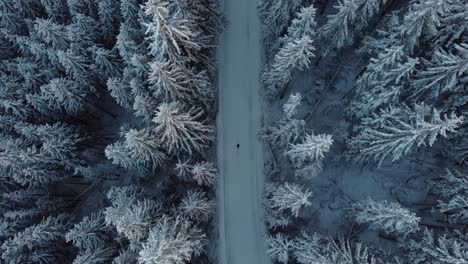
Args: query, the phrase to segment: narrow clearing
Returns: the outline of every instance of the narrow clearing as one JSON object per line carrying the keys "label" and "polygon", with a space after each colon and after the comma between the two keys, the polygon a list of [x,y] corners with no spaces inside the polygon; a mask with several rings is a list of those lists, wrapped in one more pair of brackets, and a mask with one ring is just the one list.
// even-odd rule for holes
{"label": "narrow clearing", "polygon": [[260,201],[261,193],[263,189],[263,152],[262,145],[257,138],[257,134],[261,126],[262,102],[258,93],[260,85],[259,78],[261,66],[261,39],[256,0],[226,0],[222,2],[227,22],[227,25],[221,40],[221,46],[219,50],[219,110],[217,123],[218,127],[218,164],[220,173],[219,190],[218,196],[219,202],[218,215],[220,236],[219,251],[219,264],[256,264],[271,263],[266,255],[263,235],[265,230]]}

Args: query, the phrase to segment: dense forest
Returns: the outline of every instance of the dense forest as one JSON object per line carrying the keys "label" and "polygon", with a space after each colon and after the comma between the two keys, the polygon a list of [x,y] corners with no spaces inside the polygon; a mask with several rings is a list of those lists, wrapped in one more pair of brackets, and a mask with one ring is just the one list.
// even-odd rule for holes
{"label": "dense forest", "polygon": [[259,5],[266,62],[262,77],[263,93],[270,104],[266,114],[268,122],[259,136],[269,147],[269,160],[265,168],[268,180],[264,195],[265,220],[268,230],[266,241],[271,258],[278,263],[322,264],[335,263],[434,263],[441,264],[468,263],[468,184],[467,165],[468,143],[466,122],[468,91],[468,3],[463,0],[417,0],[405,1],[383,0],[318,0],[312,1],[290,0],[261,0]]}
{"label": "dense forest", "polygon": [[[221,4],[226,0],[0,0],[0,263],[149,264],[220,263],[221,225],[228,225],[219,218],[219,178],[223,176],[216,151],[218,104],[218,69],[229,70],[229,62],[219,66],[219,42],[223,32],[230,29],[230,21],[225,21]],[[468,1],[462,0],[257,0],[262,37],[258,53],[264,67],[256,83],[239,72],[237,83],[259,88],[262,102],[244,98],[262,106],[262,129],[258,134],[265,151],[264,171],[266,182],[260,201],[263,212],[244,212],[260,218],[258,223],[252,223],[273,262],[287,264],[468,264],[468,107]],[[255,20],[248,17],[245,22],[246,39],[252,40]],[[249,120],[226,120],[234,124],[255,130]],[[242,142],[223,151],[235,151],[248,143]],[[256,165],[245,170],[258,178]],[[239,186],[241,190],[252,191],[253,186]]]}
{"label": "dense forest", "polygon": [[0,5],[0,98],[1,213],[0,244],[1,263],[168,263],[210,263],[207,245],[213,234],[210,227],[215,205],[213,188],[218,174],[211,153],[214,138],[215,94],[215,50],[223,22],[218,3],[214,0],[1,0]]}

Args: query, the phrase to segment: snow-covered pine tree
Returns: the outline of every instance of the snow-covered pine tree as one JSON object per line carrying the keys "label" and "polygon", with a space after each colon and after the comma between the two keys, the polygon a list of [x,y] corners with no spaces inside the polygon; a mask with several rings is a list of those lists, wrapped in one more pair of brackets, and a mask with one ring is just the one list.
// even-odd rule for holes
{"label": "snow-covered pine tree", "polygon": [[300,93],[295,93],[297,94],[292,94],[290,95],[288,100],[283,106],[283,113],[286,119],[293,119],[296,115],[301,104],[302,97]]}
{"label": "snow-covered pine tree", "polygon": [[464,87],[468,81],[468,44],[461,43],[460,45],[454,44],[455,53],[450,53],[442,49],[436,50],[433,56],[432,61],[426,69],[419,71],[415,78],[411,83],[411,88],[412,98],[420,98],[428,96],[434,99],[437,99],[447,92],[455,93],[459,91],[463,91]]}
{"label": "snow-covered pine tree", "polygon": [[204,161],[206,162],[199,162],[191,166],[191,168],[190,172],[192,176],[192,178],[196,181],[198,185],[203,186],[207,186],[211,187],[215,184],[217,177],[217,170],[215,166],[212,162],[208,162]]}
{"label": "snow-covered pine tree", "polygon": [[110,94],[116,101],[120,106],[131,109],[133,105],[133,97],[132,95],[130,86],[124,83],[122,79],[113,78],[109,78],[107,82],[107,87],[110,93]]}
{"label": "snow-covered pine tree", "polygon": [[109,245],[103,244],[99,244],[95,242],[91,242],[84,250],[80,251],[74,260],[72,264],[87,264],[91,263],[100,264],[109,263],[116,252],[115,248]]}
{"label": "snow-covered pine tree", "polygon": [[[438,136],[447,137],[447,132],[456,132],[456,129],[463,123],[463,117],[452,113],[449,115],[442,115],[437,109],[422,105],[415,105],[413,110],[405,110],[401,109],[400,114],[395,116],[386,115],[387,111],[383,110],[371,119],[378,125],[370,126],[368,120],[360,132],[350,142],[349,158],[355,162],[363,162],[365,163],[374,161],[381,165],[385,158],[391,156],[394,162],[410,152],[413,146],[418,146],[425,145],[432,146],[436,140]],[[380,120],[380,122],[375,122],[376,120]]]}
{"label": "snow-covered pine tree", "polygon": [[31,226],[25,229],[21,232],[16,233],[14,237],[7,240],[1,245],[2,251],[1,259],[6,263],[54,263],[65,261],[65,241],[64,237],[69,225],[67,216],[62,214],[55,216],[49,216],[36,225]]}
{"label": "snow-covered pine tree", "polygon": [[74,246],[80,250],[86,250],[87,248],[91,248],[95,245],[103,243],[107,241],[110,231],[107,226],[102,212],[98,212],[82,218],[80,222],[77,223],[66,233],[65,238],[67,242],[72,242]]}
{"label": "snow-covered pine tree", "polygon": [[112,215],[106,214],[107,221],[111,221],[118,232],[122,234],[131,241],[142,241],[148,237],[148,233],[149,229],[153,226],[153,220],[159,213],[160,205],[153,201],[152,200],[144,199],[145,200],[139,201],[127,208],[121,208],[124,210],[120,213],[117,218],[112,218]]}
{"label": "snow-covered pine tree", "polygon": [[293,39],[287,42],[278,52],[275,56],[272,63],[262,75],[262,80],[266,87],[266,93],[268,96],[273,98],[279,95],[284,88],[289,82],[291,80],[293,72],[307,69],[311,63],[311,60],[314,56],[315,47],[311,38],[307,36],[297,39]]}
{"label": "snow-covered pine tree", "polygon": [[276,1],[272,0],[261,0],[259,3],[259,12],[260,18],[262,25],[262,29],[264,36],[264,42],[267,47],[275,46],[277,40],[281,35],[287,28],[290,21],[294,16],[301,6],[302,2],[301,0],[280,0]]}
{"label": "snow-covered pine tree", "polygon": [[201,254],[205,243],[204,241],[205,237],[201,231],[185,218],[179,216],[173,217],[166,215],[164,215],[157,219],[155,225],[150,231],[147,241],[142,244],[142,249],[139,253],[138,261],[142,264],[182,264],[191,260],[193,256],[197,256]]}
{"label": "snow-covered pine tree", "polygon": [[85,84],[89,84],[89,78],[91,73],[89,71],[90,67],[90,63],[85,57],[80,54],[77,54],[70,50],[65,51],[59,50],[56,54],[58,61],[63,67],[68,75],[73,77],[73,79],[83,85]]}
{"label": "snow-covered pine tree", "polygon": [[282,41],[286,41],[294,39],[299,39],[303,37],[307,36],[314,40],[316,32],[316,26],[317,24],[315,20],[316,16],[316,10],[313,5],[305,7],[301,7],[300,9],[296,14],[290,25],[287,29],[287,33]]}
{"label": "snow-covered pine tree", "polygon": [[328,20],[326,24],[320,28],[319,33],[321,38],[329,40],[327,42],[328,45],[332,45],[337,48],[340,48],[351,43],[354,38],[355,32],[351,30],[351,26],[353,25],[357,18],[357,14],[359,6],[356,0],[340,0],[335,8],[339,11],[335,14],[333,14],[328,16]]}
{"label": "snow-covered pine tree", "polygon": [[315,19],[315,9],[312,5],[308,7],[303,7],[297,14],[297,18],[293,20],[292,24],[288,29],[288,34],[282,39],[283,45],[275,55],[271,64],[262,75],[262,80],[266,87],[266,94],[271,97],[274,97],[281,93],[285,86],[288,84],[292,77],[293,72],[304,70],[308,68],[314,55],[315,49],[313,38],[314,28],[316,24]]}
{"label": "snow-covered pine tree", "polygon": [[287,102],[283,106],[283,117],[278,123],[273,126],[263,128],[259,136],[264,140],[277,147],[282,150],[286,149],[289,144],[293,144],[298,142],[302,140],[306,133],[305,128],[305,121],[296,119],[293,117],[296,115],[301,102],[302,96],[298,93],[296,94],[291,94]]}
{"label": "snow-covered pine tree", "polygon": [[330,135],[321,134],[317,135],[306,135],[305,139],[303,143],[290,144],[290,149],[286,153],[295,168],[303,168],[306,164],[310,163],[321,162],[329,150],[333,143],[332,136]]}
{"label": "snow-covered pine tree", "polygon": [[181,200],[180,208],[184,215],[193,221],[197,223],[206,223],[213,215],[215,211],[215,202],[207,198],[205,193],[201,191],[188,191],[185,197]]}
{"label": "snow-covered pine tree", "polygon": [[105,154],[108,159],[112,161],[113,164],[121,166],[127,169],[132,169],[136,168],[141,170],[139,161],[132,158],[128,150],[123,142],[118,141],[114,143],[107,146],[106,146],[105,150]]}
{"label": "snow-covered pine tree", "polygon": [[126,64],[131,64],[131,60],[135,55],[140,53],[140,49],[142,48],[141,41],[138,35],[138,31],[134,29],[126,22],[122,22],[120,25],[120,30],[116,38],[117,39],[115,47],[118,49],[120,55]]}
{"label": "snow-covered pine tree", "polygon": [[144,25],[147,27],[146,32],[151,42],[149,48],[149,53],[155,57],[157,61],[161,61],[165,57],[172,61],[176,61],[186,59],[196,59],[196,54],[204,45],[202,40],[200,31],[192,17],[183,16],[183,12],[177,9],[173,2],[163,0],[149,0],[143,7],[145,14],[152,20]]}
{"label": "snow-covered pine tree", "polygon": [[162,151],[160,147],[160,142],[155,135],[145,129],[141,130],[130,129],[125,135],[125,147],[128,151],[129,155],[140,164],[141,164],[150,169],[154,170],[158,167],[162,165],[163,161],[166,159],[166,155]]}
{"label": "snow-covered pine tree", "polygon": [[292,246],[292,252],[293,256],[297,259],[298,263],[303,264],[313,264],[326,263],[327,259],[322,252],[322,247],[324,243],[324,239],[316,233],[310,234],[302,231],[301,235],[297,236],[294,240]]}
{"label": "snow-covered pine tree", "polygon": [[100,25],[102,32],[106,42],[110,44],[114,44],[116,32],[118,28],[120,17],[120,10],[119,1],[107,0],[100,0],[98,3],[98,10]]}
{"label": "snow-covered pine tree", "polygon": [[57,23],[64,22],[68,13],[69,12],[64,12],[64,10],[67,10],[66,3],[66,1],[58,1],[44,0],[40,0],[41,4],[44,8],[47,14],[47,18],[48,16],[53,22]]}
{"label": "snow-covered pine tree", "polygon": [[203,152],[207,145],[209,143],[214,139],[213,134],[213,127],[198,120],[202,117],[203,113],[202,109],[194,107],[186,111],[184,110],[179,102],[173,102],[169,103],[163,103],[159,105],[154,118],[153,121],[156,125],[155,130],[156,135],[160,138],[160,142],[162,142],[169,153],[173,154],[178,153],[185,152],[191,155],[198,152],[203,154]]}
{"label": "snow-covered pine tree", "polygon": [[287,264],[292,257],[290,255],[293,245],[293,241],[291,240],[285,235],[281,233],[277,233],[275,236],[269,235],[267,236],[266,240],[267,248],[267,252],[270,256],[271,258],[280,262],[281,263]]}
{"label": "snow-covered pine tree", "polygon": [[[53,110],[58,112],[63,109],[66,113],[72,115],[76,115],[85,111],[88,107],[85,100],[86,97],[91,94],[91,91],[86,89],[80,84],[73,80],[65,78],[57,78],[49,80],[49,83],[40,87],[41,92],[37,95],[47,104],[47,112]],[[43,108],[35,108],[40,112],[44,112]]]}
{"label": "snow-covered pine tree", "polygon": [[133,27],[140,27],[140,21],[139,23],[140,13],[140,2],[142,1],[136,0],[122,0],[120,4],[120,10],[121,16],[125,22],[132,26]]}
{"label": "snow-covered pine tree", "polygon": [[398,101],[405,88],[406,82],[415,72],[415,68],[420,60],[409,58],[404,55],[403,46],[391,46],[393,47],[383,49],[377,56],[377,58],[371,58],[370,62],[365,71],[358,79],[356,83],[357,93],[357,99],[351,104],[352,110],[351,114],[359,118],[368,115],[373,111],[383,105],[385,106]]}
{"label": "snow-covered pine tree", "polygon": [[94,63],[93,67],[99,70],[98,76],[105,79],[110,78],[114,76],[120,76],[122,73],[122,60],[118,54],[116,49],[109,50],[102,48],[93,48],[92,51],[93,51]]}
{"label": "snow-covered pine tree", "polygon": [[154,92],[156,97],[163,96],[161,97],[169,101],[178,100],[188,104],[193,104],[196,102],[200,102],[205,106],[212,106],[214,95],[210,79],[207,74],[206,71],[194,72],[194,68],[189,68],[183,63],[181,61],[173,62],[167,60],[162,62],[156,61],[150,63],[150,71],[148,80],[152,86],[150,87]]}
{"label": "snow-covered pine tree", "polygon": [[376,202],[369,198],[369,199],[351,204],[350,213],[357,223],[362,224],[368,224],[370,228],[390,234],[399,234],[405,236],[418,230],[419,229],[418,224],[420,218],[410,211],[402,207],[397,203],[392,203],[385,201]]}
{"label": "snow-covered pine tree", "polygon": [[117,220],[125,213],[125,211],[140,200],[142,200],[144,195],[140,189],[133,185],[122,187],[113,187],[108,191],[106,195],[108,200],[111,202],[111,206],[107,207],[104,212],[105,217],[105,221],[107,225],[115,225]]}
{"label": "snow-covered pine tree", "polygon": [[123,264],[134,263],[138,263],[138,253],[137,249],[131,248],[132,249],[128,249],[120,251],[119,256],[115,257],[113,261],[113,264]]}
{"label": "snow-covered pine tree", "polygon": [[160,204],[153,200],[143,198],[144,194],[136,186],[131,186],[127,187],[113,187],[107,194],[108,199],[111,201],[112,205],[104,210],[105,221],[107,225],[110,225],[116,228],[117,232],[121,234],[131,241],[136,242],[143,242],[148,236],[148,232],[151,227],[153,227],[153,218],[159,215],[161,208]]}
{"label": "snow-covered pine tree", "polygon": [[377,16],[388,0],[339,0],[338,4],[333,8],[337,9],[337,13],[328,16],[328,22],[319,29],[320,39],[326,41],[327,45],[323,48],[326,53],[328,53],[334,49],[339,49],[345,46],[352,44],[355,40],[357,36],[361,36],[373,18]]}
{"label": "snow-covered pine tree", "polygon": [[422,37],[430,38],[437,36],[439,28],[441,24],[441,20],[452,10],[452,7],[457,1],[431,0],[421,1],[412,0],[410,4],[410,8],[403,19],[402,30],[402,34],[404,37],[404,42],[406,47],[409,52],[413,52],[415,48],[419,46],[420,41]]}
{"label": "snow-covered pine tree", "polygon": [[178,178],[182,180],[186,180],[190,179],[191,176],[192,162],[190,159],[178,159],[174,169]]}
{"label": "snow-covered pine tree", "polygon": [[46,43],[59,50],[65,49],[69,46],[70,40],[69,40],[66,28],[62,25],[57,24],[47,19],[36,19],[34,26],[34,33],[39,37]]}
{"label": "snow-covered pine tree", "polygon": [[439,198],[437,209],[444,214],[448,215],[451,222],[464,222],[468,221],[468,176],[466,172],[451,171],[447,169],[446,173],[441,175],[441,179],[433,180],[430,185],[431,191],[436,194]]}
{"label": "snow-covered pine tree", "polygon": [[293,216],[297,217],[301,208],[312,205],[311,204],[308,198],[312,197],[312,193],[308,190],[303,190],[303,187],[297,184],[287,182],[278,186],[272,185],[267,187],[267,193],[266,198],[272,202],[272,208],[279,212],[290,210]]}
{"label": "snow-covered pine tree", "polygon": [[407,253],[406,256],[411,263],[419,264],[426,263],[442,263],[446,264],[453,263],[467,263],[468,259],[468,251],[465,246],[466,244],[466,240],[463,236],[463,234],[452,234],[448,233],[436,236],[433,232],[426,228],[417,236],[419,237],[412,238],[403,242],[401,246],[406,249]]}
{"label": "snow-covered pine tree", "polygon": [[304,167],[300,168],[296,168],[295,175],[296,178],[301,179],[309,180],[315,177],[321,173],[323,169],[323,163],[320,159],[320,161],[316,161],[311,163],[306,164]]}
{"label": "snow-covered pine tree", "polygon": [[31,143],[39,148],[41,154],[45,156],[44,158],[48,158],[50,163],[54,159],[54,163],[62,165],[69,169],[76,168],[76,165],[79,161],[75,153],[82,139],[80,136],[76,127],[71,126],[58,122],[51,125],[48,124],[44,125],[34,125],[26,123],[20,123],[15,126],[16,131],[25,137]]}
{"label": "snow-covered pine tree", "polygon": [[267,197],[263,197],[262,205],[264,210],[264,215],[266,224],[269,230],[275,230],[278,228],[283,228],[290,224],[292,222],[292,218],[290,214],[288,213],[282,212],[278,212],[278,211],[274,206],[273,201],[267,198]]}
{"label": "snow-covered pine tree", "polygon": [[460,0],[454,0],[449,2],[450,6],[448,12],[444,12],[441,19],[441,23],[438,29],[437,36],[435,36],[435,46],[442,47],[449,47],[456,43],[457,39],[462,39],[468,27],[463,19],[468,15],[468,10],[464,1]]}
{"label": "snow-covered pine tree", "polygon": [[150,63],[150,74],[148,80],[155,88],[154,88],[156,96],[161,96],[169,101],[178,100],[186,101],[190,101],[189,99],[192,87],[190,87],[190,81],[187,72],[184,68],[183,64],[167,60],[162,62],[156,61]]}
{"label": "snow-covered pine tree", "polygon": [[378,263],[382,260],[377,259],[369,252],[370,250],[359,242],[353,242],[349,240],[346,240],[342,237],[336,240],[330,237],[324,238],[315,233],[311,235],[304,232],[294,240],[292,253],[300,264],[348,263],[365,264],[373,264]]}

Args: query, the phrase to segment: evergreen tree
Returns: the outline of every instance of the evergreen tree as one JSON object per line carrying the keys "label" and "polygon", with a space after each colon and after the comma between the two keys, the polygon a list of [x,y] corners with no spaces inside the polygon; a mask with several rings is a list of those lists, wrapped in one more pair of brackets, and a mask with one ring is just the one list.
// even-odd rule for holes
{"label": "evergreen tree", "polygon": [[128,169],[137,168],[138,168],[138,161],[133,159],[130,154],[123,142],[118,141],[114,143],[109,145],[105,148],[105,153],[106,157],[112,161],[112,163],[123,167]]}
{"label": "evergreen tree", "polygon": [[277,186],[267,186],[267,198],[271,200],[273,208],[279,212],[287,210],[291,210],[293,216],[297,217],[301,208],[312,205],[309,200],[313,193],[308,190],[303,191],[302,187],[296,184],[287,183]]}
{"label": "evergreen tree", "polygon": [[278,228],[283,228],[287,226],[292,222],[292,218],[290,214],[288,213],[283,212],[279,212],[271,199],[268,199],[269,193],[271,189],[267,191],[266,196],[263,200],[262,203],[264,211],[264,215],[266,224],[269,230],[275,230]]}
{"label": "evergreen tree", "polygon": [[120,6],[118,6],[119,1],[105,0],[100,0],[98,3],[98,10],[100,23],[102,31],[107,42],[112,43],[115,35],[116,35],[117,26],[120,19]]}
{"label": "evergreen tree", "polygon": [[432,37],[437,35],[438,27],[440,26],[442,17],[451,9],[452,1],[436,0],[429,0],[425,1],[412,1],[408,13],[405,15],[402,27],[403,35],[405,38],[405,44],[409,51],[413,51],[414,48],[418,46],[421,36],[425,36]]}
{"label": "evergreen tree", "polygon": [[[400,111],[405,114],[394,116],[388,116],[382,120],[382,125],[365,127],[360,131],[358,135],[351,140],[349,157],[356,162],[366,162],[375,161],[380,165],[387,156],[392,156],[392,160],[395,161],[408,153],[414,145],[418,146],[425,145],[432,146],[438,136],[447,137],[447,132],[454,132],[460,125],[463,121],[463,117],[456,116],[453,112],[450,116],[441,114],[437,109],[422,105],[416,105],[414,110]],[[373,119],[385,117],[377,115]],[[381,113],[385,114],[385,110]]]}
{"label": "evergreen tree", "polygon": [[155,86],[155,92],[156,96],[162,96],[169,101],[174,100],[180,100],[189,101],[189,98],[191,90],[189,77],[183,67],[180,63],[176,63],[169,61],[165,61],[161,62],[155,61],[150,64],[151,70],[149,77],[149,82]]}
{"label": "evergreen tree", "polygon": [[139,18],[140,4],[138,0],[122,0],[120,6],[120,10],[122,18],[130,25],[134,27],[140,27]]}
{"label": "evergreen tree", "polygon": [[178,161],[176,164],[175,169],[177,177],[183,180],[188,180],[191,176],[192,164],[191,166],[192,161],[189,159],[178,159]]}
{"label": "evergreen tree", "polygon": [[115,253],[115,249],[111,247],[104,244],[98,245],[100,244],[92,243],[82,251],[80,251],[79,255],[74,259],[73,264],[84,264],[93,263],[97,264],[104,263],[109,263],[109,262],[112,258],[112,257]]}
{"label": "evergreen tree", "polygon": [[456,55],[447,52],[441,49],[436,51],[434,54],[433,61],[426,69],[418,73],[415,80],[411,83],[413,98],[419,98],[427,94],[432,98],[436,99],[443,95],[444,93],[462,91],[465,83],[468,81],[468,77],[465,76],[468,74],[468,44],[454,45],[454,46],[458,54]]}
{"label": "evergreen tree", "polygon": [[115,76],[120,76],[122,72],[121,58],[116,54],[115,49],[109,50],[102,48],[93,49],[94,60],[95,64],[93,66],[97,68],[100,72],[99,77],[104,76],[108,78]]}
{"label": "evergreen tree", "polygon": [[217,170],[215,166],[212,162],[200,162],[191,166],[190,172],[192,176],[192,178],[196,181],[198,185],[203,186],[207,186],[211,187],[215,184],[217,176]]}
{"label": "evergreen tree", "polygon": [[[63,109],[65,112],[74,115],[84,111],[86,108],[86,97],[90,94],[91,90],[86,90],[82,85],[72,80],[64,78],[57,78],[55,79],[51,79],[49,83],[40,87],[41,93],[37,95],[46,103],[49,109],[59,111]],[[39,111],[41,109],[36,109]]]}
{"label": "evergreen tree", "polygon": [[160,150],[160,141],[153,135],[149,132],[145,130],[140,130],[130,129],[125,135],[125,146],[128,150],[131,157],[139,163],[142,164],[148,168],[155,170],[159,166],[161,166],[166,157],[164,153]]}
{"label": "evergreen tree", "polygon": [[300,105],[301,97],[300,93],[295,95],[291,95],[287,103],[283,105],[283,118],[276,124],[274,126],[263,128],[260,133],[260,137],[264,140],[280,148],[280,149],[284,149],[290,144],[299,142],[304,137],[306,133],[305,128],[305,120],[300,120],[294,119],[293,116],[297,114],[297,109]]}
{"label": "evergreen tree", "polygon": [[145,199],[143,201],[139,201],[127,208],[122,208],[122,212],[118,216],[118,218],[114,218],[111,214],[106,214],[106,218],[113,224],[118,232],[122,234],[131,241],[142,241],[148,237],[148,231],[152,226],[154,217],[157,216],[160,209],[159,205],[156,202]]}
{"label": "evergreen tree", "polygon": [[197,223],[205,223],[213,216],[215,209],[215,204],[213,200],[209,200],[204,192],[196,191],[188,191],[185,197],[182,199],[180,207],[184,215],[186,215],[188,218]]}
{"label": "evergreen tree", "polygon": [[44,8],[46,11],[47,15],[52,21],[56,23],[60,22],[64,22],[66,18],[69,14],[68,13],[68,9],[65,2],[65,1],[42,0],[40,0],[41,4]]}
{"label": "evergreen tree", "polygon": [[284,38],[285,42],[286,41],[294,39],[299,39],[306,36],[312,39],[315,37],[315,33],[316,23],[315,19],[316,15],[316,10],[313,5],[306,7],[301,7],[301,9],[297,12],[296,16],[292,21],[290,26],[288,27],[286,36]]}
{"label": "evergreen tree", "polygon": [[210,126],[198,121],[203,113],[203,111],[199,108],[191,108],[185,114],[179,102],[172,102],[170,103],[163,103],[159,105],[154,118],[153,121],[156,125],[155,129],[156,135],[160,136],[160,140],[164,145],[168,152],[174,154],[174,153],[187,152],[190,156],[195,152],[203,153],[203,151],[206,147],[206,144],[213,140],[213,128]]}
{"label": "evergreen tree", "polygon": [[468,252],[464,246],[466,243],[463,238],[461,240],[454,235],[444,234],[436,237],[431,230],[430,232],[426,227],[417,239],[410,239],[404,242],[402,246],[407,250],[407,257],[411,263],[419,264],[422,263],[440,263],[444,264],[459,263],[466,263],[468,260]]}
{"label": "evergreen tree", "polygon": [[335,8],[339,11],[335,14],[329,15],[327,23],[323,26],[319,32],[322,37],[323,38],[328,40],[327,43],[333,45],[337,48],[340,48],[351,43],[354,38],[355,31],[354,33],[351,28],[355,22],[357,18],[357,14],[359,7],[358,0],[340,0]]}
{"label": "evergreen tree", "polygon": [[56,216],[50,216],[42,220],[39,224],[28,227],[22,232],[16,233],[14,237],[9,239],[3,243],[1,247],[3,252],[1,257],[4,262],[9,263],[42,263],[61,262],[65,257],[63,249],[65,245],[64,237],[68,226],[68,221],[65,215],[60,215]]}
{"label": "evergreen tree", "polygon": [[195,53],[199,51],[204,44],[201,41],[200,35],[201,33],[191,17],[181,17],[183,13],[178,11],[171,2],[164,0],[150,0],[145,4],[143,8],[147,16],[152,20],[144,26],[147,26],[146,33],[151,41],[149,48],[150,50],[150,54],[158,58],[162,58],[166,56],[172,61],[185,58],[195,59]]}
{"label": "evergreen tree", "polygon": [[300,264],[345,263],[372,264],[383,262],[375,257],[369,252],[369,249],[358,242],[352,242],[341,237],[336,241],[331,238],[322,238],[316,234],[310,235],[304,232],[300,237],[295,240],[293,246],[293,252]]}
{"label": "evergreen tree", "polygon": [[327,263],[327,260],[323,253],[323,245],[325,242],[323,238],[316,233],[311,235],[305,232],[302,232],[301,235],[295,238],[292,245],[292,250],[293,254],[297,260],[301,264],[312,264]]}
{"label": "evergreen tree", "polygon": [[111,95],[116,101],[120,106],[127,108],[131,108],[133,104],[133,97],[130,89],[131,89],[128,85],[124,83],[122,79],[110,78],[107,82],[107,87],[110,92]]}
{"label": "evergreen tree", "polygon": [[431,191],[436,194],[439,198],[437,209],[441,212],[448,215],[451,222],[463,222],[468,220],[468,177],[466,173],[455,171],[453,172],[447,169],[446,173],[441,175],[442,178],[431,182],[430,186]]}
{"label": "evergreen tree", "polygon": [[286,153],[295,167],[300,168],[304,167],[308,163],[320,162],[324,157],[325,153],[329,151],[332,144],[333,144],[332,135],[327,135],[322,134],[318,135],[307,135],[303,143],[290,144],[290,148]]}
{"label": "evergreen tree", "polygon": [[69,45],[69,41],[68,37],[67,32],[64,26],[56,24],[50,20],[42,19],[36,19],[34,26],[34,32],[45,42],[50,45],[55,49],[60,49],[58,50],[66,49]]}
{"label": "evergreen tree", "polygon": [[351,214],[358,224],[368,224],[370,228],[388,233],[407,235],[418,230],[418,222],[421,219],[407,209],[403,208],[397,203],[391,203],[386,201],[376,202],[369,198],[368,200],[357,202],[352,205],[350,210]]}
{"label": "evergreen tree", "polygon": [[101,211],[100,213],[94,213],[89,216],[86,216],[78,223],[66,233],[65,238],[67,242],[72,242],[74,246],[75,246],[81,250],[85,250],[101,243],[105,242],[109,231],[106,226],[104,216]]}
{"label": "evergreen tree", "polygon": [[266,239],[267,248],[267,252],[272,258],[273,259],[285,264],[287,264],[288,263],[290,258],[291,258],[290,253],[291,250],[293,245],[293,241],[292,241],[286,236],[278,232],[275,236],[269,235]]}
{"label": "evergreen tree", "polygon": [[281,0],[277,1],[269,0],[263,0],[259,2],[259,13],[263,31],[265,35],[264,40],[265,44],[269,47],[274,45],[277,40],[286,29],[290,21],[294,16],[301,6],[302,1],[298,0]]}
{"label": "evergreen tree", "polygon": [[297,94],[291,94],[288,100],[283,106],[283,112],[284,116],[288,119],[293,119],[295,115],[296,115],[301,104],[302,97],[300,93],[295,93]]}
{"label": "evergreen tree", "polygon": [[121,251],[119,255],[120,256],[115,257],[112,263],[115,264],[120,264],[137,263],[138,257],[138,252],[134,249],[126,249],[128,250]]}
{"label": "evergreen tree", "polygon": [[139,263],[146,264],[182,264],[191,260],[193,255],[197,256],[200,255],[203,250],[204,242],[204,236],[200,230],[192,225],[187,219],[180,217],[171,217],[167,215],[164,215],[157,220],[155,225],[150,231],[147,241],[142,245],[142,249],[139,254]]}
{"label": "evergreen tree", "polygon": [[269,97],[274,97],[278,96],[291,79],[294,71],[301,71],[308,68],[314,55],[315,48],[313,45],[313,41],[307,36],[297,39],[293,39],[287,42],[278,52],[275,56],[271,65],[268,70],[263,73],[262,78],[263,81],[266,86],[266,92]]}
{"label": "evergreen tree", "polygon": [[83,56],[76,54],[69,50],[65,52],[66,51],[59,50],[57,53],[57,57],[60,64],[64,67],[67,74],[72,76],[76,81],[84,84],[88,83],[87,77],[89,77],[88,68],[89,70],[89,64],[87,60]]}

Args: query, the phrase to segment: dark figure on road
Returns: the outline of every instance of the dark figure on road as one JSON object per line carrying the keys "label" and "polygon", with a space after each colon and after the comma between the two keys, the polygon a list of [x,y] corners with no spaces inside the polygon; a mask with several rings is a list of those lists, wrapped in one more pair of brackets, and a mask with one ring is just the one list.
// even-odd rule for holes
{"label": "dark figure on road", "polygon": [[239,146],[241,145],[237,144],[237,148],[241,147]]}

